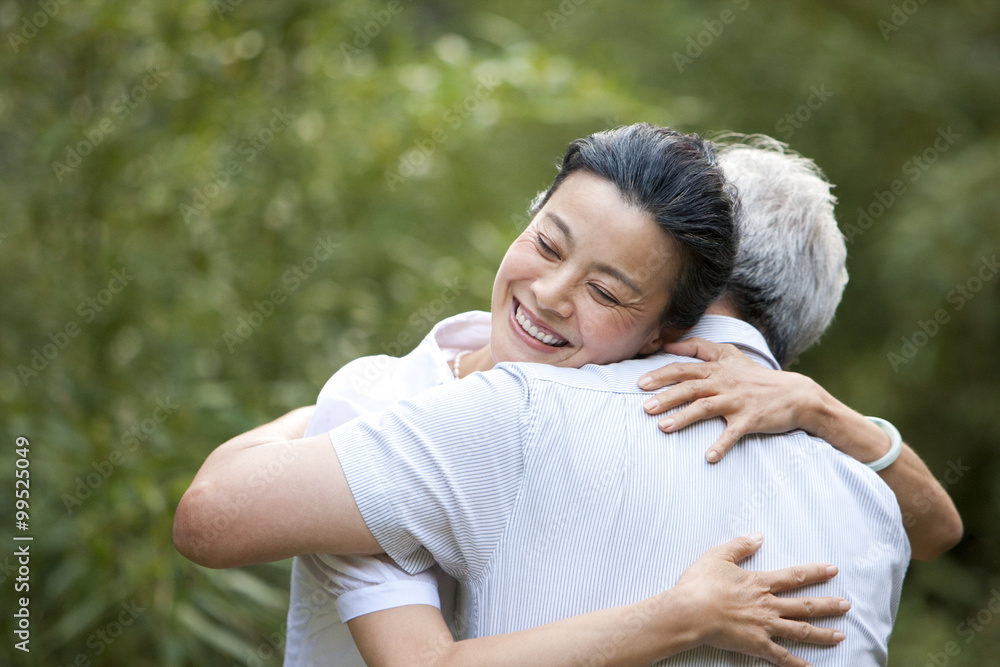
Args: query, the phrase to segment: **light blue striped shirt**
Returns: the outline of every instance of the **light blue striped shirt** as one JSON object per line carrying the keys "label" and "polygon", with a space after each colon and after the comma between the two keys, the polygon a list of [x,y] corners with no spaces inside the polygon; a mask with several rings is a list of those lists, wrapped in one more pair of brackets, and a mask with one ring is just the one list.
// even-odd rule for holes
{"label": "light blue striped shirt", "polygon": [[[765,534],[764,546],[742,566],[762,571],[815,561],[837,564],[841,573],[831,582],[797,590],[795,594],[838,595],[853,602],[850,613],[821,623],[842,630],[848,638],[836,648],[787,643],[794,653],[816,665],[883,665],[910,551],[898,505],[890,489],[869,468],[805,433],[745,437],[719,464],[707,464],[703,454],[722,432],[722,420],[708,420],[673,434],[663,434],[641,405],[648,395],[635,385],[639,375],[680,358],[660,355],[611,365],[568,369],[535,364],[508,364],[430,390],[382,414],[362,418],[330,432],[331,438],[363,517],[384,550],[407,571],[418,572],[435,559],[461,583],[458,626],[465,636],[493,635],[533,627],[573,615],[638,601],[673,585],[686,568],[710,547],[755,530]],[[776,367],[761,335],[743,321],[708,315],[691,335],[735,344],[760,363]],[[765,661],[703,647],[658,664],[711,665],[764,665]]]}

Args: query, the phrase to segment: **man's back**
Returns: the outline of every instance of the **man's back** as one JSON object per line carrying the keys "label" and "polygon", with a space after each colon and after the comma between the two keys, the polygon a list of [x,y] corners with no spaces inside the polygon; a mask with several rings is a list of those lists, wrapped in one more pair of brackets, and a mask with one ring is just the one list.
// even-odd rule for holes
{"label": "man's back", "polygon": [[[828,623],[848,637],[838,647],[793,646],[795,653],[816,665],[885,665],[887,644],[910,551],[896,499],[886,485],[869,468],[802,433],[747,437],[718,464],[707,464],[703,454],[723,430],[719,419],[701,423],[674,434],[663,434],[641,407],[647,395],[636,387],[636,378],[670,360],[670,356],[573,370],[533,364],[502,364],[492,371],[432,390],[380,416],[330,433],[358,506],[370,530],[389,555],[412,573],[436,560],[462,584],[458,626],[468,636],[490,635],[529,628],[573,615],[641,600],[673,585],[684,570],[709,548],[755,530],[764,534],[764,545],[743,567],[766,571],[819,560],[839,566],[840,574],[830,582],[795,594],[842,596],[852,602],[851,612]],[[707,317],[692,333],[707,339],[738,344],[756,360],[774,365],[761,336],[749,325],[729,318]],[[764,662],[712,649],[698,649],[673,659],[677,665],[746,665]]]}
{"label": "man's back", "polygon": [[[483,581],[469,584],[465,602],[474,635],[497,634],[539,625],[579,613],[634,602],[673,585],[684,570],[708,548],[757,530],[766,537],[760,551],[741,565],[750,569],[771,570],[807,562],[828,562],[841,568],[835,580],[811,590],[795,590],[795,594],[836,595],[852,601],[853,609],[844,617],[829,622],[848,637],[839,647],[796,646],[793,652],[817,665],[885,664],[885,645],[894,619],[910,549],[892,492],[865,466],[804,433],[747,437],[718,464],[707,464],[703,452],[721,433],[723,424],[715,419],[667,436],[640,407],[645,395],[634,386],[643,371],[662,365],[662,359],[573,372],[535,367],[523,369],[532,376],[532,422],[539,433],[525,459],[524,483],[506,532]],[[702,647],[663,664],[764,664],[746,657]]]}

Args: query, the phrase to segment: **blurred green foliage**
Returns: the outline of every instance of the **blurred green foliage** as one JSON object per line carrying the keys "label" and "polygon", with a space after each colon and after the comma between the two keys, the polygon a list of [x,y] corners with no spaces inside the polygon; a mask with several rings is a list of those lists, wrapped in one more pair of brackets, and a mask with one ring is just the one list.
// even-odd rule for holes
{"label": "blurred green foliage", "polygon": [[535,192],[547,185],[567,141],[604,127],[644,120],[692,131],[728,130],[771,133],[817,161],[838,186],[840,220],[849,240],[851,280],[834,327],[797,366],[861,411],[891,418],[949,487],[966,521],[962,545],[935,562],[910,566],[889,664],[1000,665],[1000,627],[988,605],[997,608],[1000,486],[999,280],[993,267],[1000,242],[1000,39],[1000,7],[994,2],[693,2],[380,1],[252,3],[235,0],[167,3],[51,0],[0,4],[0,386],[4,517],[13,516],[13,446],[18,434],[31,441],[31,654],[13,650],[14,557],[0,555],[4,617],[0,662],[7,664],[280,664],[288,564],[212,572],[185,562],[171,547],[172,510],[207,452],[233,435],[313,400],[324,380],[344,362],[362,354],[407,351],[441,315],[488,306],[493,272]]}

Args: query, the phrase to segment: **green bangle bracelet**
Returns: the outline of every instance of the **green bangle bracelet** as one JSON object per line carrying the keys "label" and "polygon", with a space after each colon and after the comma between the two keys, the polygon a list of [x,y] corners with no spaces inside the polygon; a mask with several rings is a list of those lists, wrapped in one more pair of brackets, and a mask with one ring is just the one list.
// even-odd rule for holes
{"label": "green bangle bracelet", "polygon": [[892,464],[898,457],[901,452],[902,446],[902,441],[901,436],[897,428],[887,420],[878,417],[868,416],[866,418],[875,424],[885,433],[890,437],[891,444],[890,449],[884,456],[875,461],[870,462],[866,464],[874,471],[878,472]]}

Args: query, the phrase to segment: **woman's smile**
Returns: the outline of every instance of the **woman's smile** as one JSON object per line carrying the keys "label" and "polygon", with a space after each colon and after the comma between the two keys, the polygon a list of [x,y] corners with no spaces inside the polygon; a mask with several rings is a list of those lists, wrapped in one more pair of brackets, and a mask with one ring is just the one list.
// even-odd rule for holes
{"label": "woman's smile", "polygon": [[523,306],[515,297],[513,301],[513,315],[515,322],[514,326],[520,328],[522,333],[528,334],[534,341],[541,342],[544,346],[552,348],[560,348],[568,346],[568,340],[560,336],[556,331],[542,323],[540,319]]}

